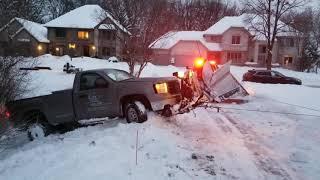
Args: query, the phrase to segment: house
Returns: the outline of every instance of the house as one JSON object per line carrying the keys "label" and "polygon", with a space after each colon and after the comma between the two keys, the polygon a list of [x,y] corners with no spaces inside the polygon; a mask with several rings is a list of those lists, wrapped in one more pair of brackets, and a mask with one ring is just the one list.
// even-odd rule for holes
{"label": "house", "polygon": [[[247,22],[248,13],[240,16],[228,16],[223,18],[215,24],[205,31],[187,31],[169,32],[156,40],[149,47],[153,52],[153,64],[166,65],[171,64],[177,66],[192,66],[195,58],[200,57],[216,61],[220,64],[223,64],[229,61],[236,65],[244,65],[265,66],[267,55],[267,41],[263,36],[250,28]],[[294,69],[299,60],[299,44],[295,35],[290,28],[283,23],[279,22],[285,27],[286,31],[279,33],[272,51],[273,57],[272,61],[273,65],[280,65],[289,68]]]}
{"label": "house", "polygon": [[14,18],[6,25],[0,29],[0,56],[38,56],[48,53],[59,56],[65,55],[76,56],[82,56],[106,58],[113,56],[121,57],[122,51],[122,46],[126,39],[131,33],[127,30],[107,12],[98,5],[85,5],[69,12],[45,24],[40,24],[19,18]]}
{"label": "house", "polygon": [[47,48],[48,48],[49,41],[47,38],[47,29],[40,24],[23,19],[19,18],[13,18],[11,21],[0,29],[0,56],[9,56],[7,55],[16,56],[37,56],[42,55],[48,52]]}
{"label": "house", "polygon": [[106,11],[97,5],[85,5],[69,12],[43,25],[48,28],[48,38],[50,42],[49,47],[49,52],[54,55],[87,56],[107,57],[114,56],[121,56],[122,49],[122,45],[126,37],[131,34]]}

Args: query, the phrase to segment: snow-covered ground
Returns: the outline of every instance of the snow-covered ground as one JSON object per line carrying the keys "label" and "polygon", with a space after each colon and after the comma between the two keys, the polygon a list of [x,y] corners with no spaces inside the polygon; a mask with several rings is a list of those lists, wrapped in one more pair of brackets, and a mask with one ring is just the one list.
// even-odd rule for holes
{"label": "snow-covered ground", "polygon": [[[248,103],[239,105],[233,104],[222,104],[222,109],[220,113],[213,109],[198,108],[192,112],[165,119],[154,113],[148,113],[149,121],[143,124],[127,124],[121,119],[112,120],[104,124],[85,128],[80,128],[64,134],[54,134],[39,141],[27,143],[19,147],[5,150],[6,153],[0,153],[0,179],[77,179],[180,179],[270,179],[320,179],[320,110],[320,102],[317,96],[320,92],[320,75],[302,73],[281,69],[275,69],[286,75],[300,78],[303,82],[303,86],[259,84],[247,82],[242,84],[250,92],[250,96],[246,97]],[[55,90],[71,88],[74,76],[63,73],[62,68],[69,57],[57,58],[47,55],[39,58],[39,64],[52,67],[53,71],[41,71],[32,73],[32,90],[27,96],[43,95]],[[115,68],[128,70],[126,63],[110,63],[106,61],[88,58],[76,58],[71,63],[76,66],[84,69],[105,68]],[[148,65],[142,76],[171,76],[172,72],[177,71],[182,68]],[[251,68],[245,67],[232,67],[232,72],[240,81],[243,73]],[[137,131],[138,136],[137,161],[136,165],[136,147]]]}

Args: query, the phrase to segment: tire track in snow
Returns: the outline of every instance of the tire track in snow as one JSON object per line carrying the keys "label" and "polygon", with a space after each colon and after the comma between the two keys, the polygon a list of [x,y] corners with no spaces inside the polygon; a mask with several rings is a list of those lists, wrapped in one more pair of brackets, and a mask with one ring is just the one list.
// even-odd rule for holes
{"label": "tire track in snow", "polygon": [[[283,180],[293,180],[296,178],[293,178],[287,170],[278,162],[274,159],[272,158],[272,154],[265,148],[260,144],[258,144],[259,140],[261,142],[262,140],[254,130],[249,126],[240,123],[235,120],[231,116],[227,114],[223,114],[225,120],[227,120],[223,122],[226,124],[228,123],[234,127],[243,135],[244,143],[248,150],[252,152],[254,155],[257,167],[259,168],[268,174],[271,174],[280,178]],[[264,178],[269,179],[269,176]]]}

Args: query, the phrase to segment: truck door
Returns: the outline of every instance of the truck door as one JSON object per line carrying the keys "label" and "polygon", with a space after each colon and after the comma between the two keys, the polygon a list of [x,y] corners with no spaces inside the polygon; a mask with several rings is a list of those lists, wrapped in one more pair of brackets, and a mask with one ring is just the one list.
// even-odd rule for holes
{"label": "truck door", "polygon": [[102,76],[96,73],[85,73],[80,76],[80,85],[76,91],[75,89],[74,96],[74,107],[76,116],[78,120],[97,118],[107,117],[111,115],[112,101],[112,87],[109,86],[109,82]]}

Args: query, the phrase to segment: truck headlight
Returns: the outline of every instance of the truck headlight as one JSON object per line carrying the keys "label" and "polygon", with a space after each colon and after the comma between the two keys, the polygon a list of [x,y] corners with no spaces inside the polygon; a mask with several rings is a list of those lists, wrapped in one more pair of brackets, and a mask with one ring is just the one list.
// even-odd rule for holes
{"label": "truck headlight", "polygon": [[157,83],[159,84],[155,84],[155,87],[156,93],[160,94],[164,94],[168,93],[168,87],[167,83]]}

